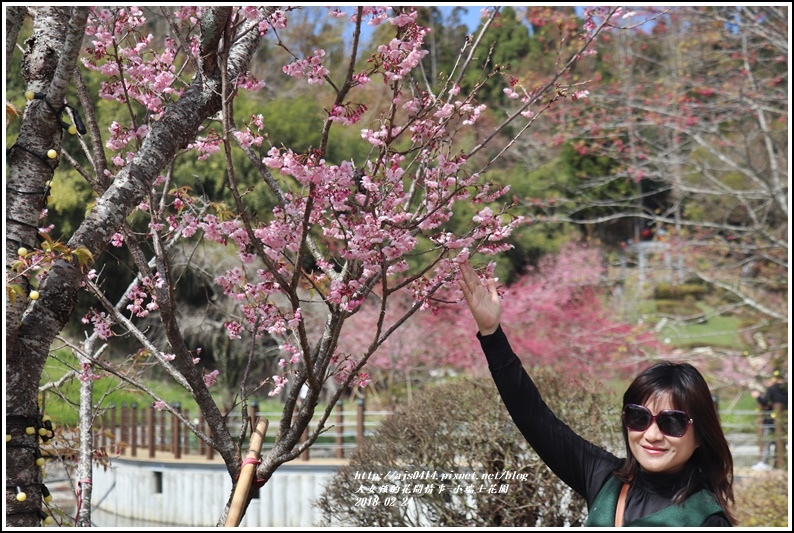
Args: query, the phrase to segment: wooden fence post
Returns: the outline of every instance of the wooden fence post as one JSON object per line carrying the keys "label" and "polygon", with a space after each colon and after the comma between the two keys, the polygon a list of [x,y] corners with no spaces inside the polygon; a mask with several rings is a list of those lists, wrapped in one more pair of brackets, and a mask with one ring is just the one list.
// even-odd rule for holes
{"label": "wooden fence post", "polygon": [[126,455],[126,448],[129,442],[128,435],[128,407],[126,402],[122,402],[121,406],[120,419],[120,430],[119,432],[120,436],[119,440],[120,452],[121,455]]}
{"label": "wooden fence post", "polygon": [[159,441],[160,445],[160,451],[167,451],[167,442],[166,421],[166,417],[170,415],[166,410],[161,410],[160,427],[160,437]]}
{"label": "wooden fence post", "polygon": [[759,409],[757,416],[758,435],[759,457],[759,462],[763,461],[767,444],[765,441],[765,415],[764,411]]}
{"label": "wooden fence post", "polygon": [[131,456],[136,458],[137,454],[137,435],[138,431],[137,420],[137,411],[138,405],[135,401],[131,404],[130,419]]}
{"label": "wooden fence post", "polygon": [[341,398],[337,401],[336,408],[337,409],[336,416],[337,431],[336,438],[336,458],[340,459],[344,458],[344,431],[343,408],[343,403]]}
{"label": "wooden fence post", "polygon": [[783,425],[784,421],[783,408],[783,403],[774,403],[773,406],[775,449],[775,468],[780,469],[784,468],[785,456],[786,451],[783,440]]}
{"label": "wooden fence post", "polygon": [[141,406],[140,412],[140,419],[137,425],[139,433],[138,434],[139,443],[141,447],[146,447],[148,441],[147,438],[147,432],[148,428],[147,415],[143,406]]}
{"label": "wooden fence post", "polygon": [[155,458],[155,422],[156,412],[154,404],[150,404],[148,416],[148,431],[147,435],[148,439],[148,454],[149,458]]}
{"label": "wooden fence post", "polygon": [[[172,450],[174,454],[174,459],[181,459],[181,452],[180,431],[181,425],[179,420],[176,415],[172,415]],[[176,401],[173,405],[174,411],[177,413],[181,413],[181,403]]]}
{"label": "wooden fence post", "polygon": [[362,446],[364,437],[364,411],[365,405],[363,397],[357,399],[357,446]]}
{"label": "wooden fence post", "polygon": [[[186,426],[184,429],[184,434],[182,438],[183,442],[182,450],[185,455],[190,455],[190,437],[191,433]],[[189,409],[185,408],[183,412],[185,419],[190,420],[189,413]]]}
{"label": "wooden fence post", "polygon": [[117,409],[115,405],[111,405],[110,416],[110,429],[112,436],[112,444],[114,452],[118,454],[119,448],[119,437],[117,433],[116,426],[116,409]]}

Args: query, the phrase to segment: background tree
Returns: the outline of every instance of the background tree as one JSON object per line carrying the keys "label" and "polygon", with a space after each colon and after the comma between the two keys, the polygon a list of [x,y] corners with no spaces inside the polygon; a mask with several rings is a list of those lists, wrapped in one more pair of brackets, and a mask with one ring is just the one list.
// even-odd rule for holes
{"label": "background tree", "polygon": [[[495,19],[491,22],[486,18],[481,25],[488,23],[492,29],[485,40],[481,41],[475,51],[476,55],[486,60],[482,69],[469,71],[461,81],[464,90],[475,86],[485,76],[497,75],[505,78],[507,82],[503,84],[489,84],[483,92],[483,99],[496,105],[507,101],[504,90],[506,86],[510,88],[514,87],[518,78],[511,72],[516,66],[513,62],[519,58],[525,57],[529,53],[530,45],[529,28],[523,24],[514,8],[509,6],[505,6],[500,9]],[[520,68],[515,72],[523,72]],[[526,86],[531,87],[528,82]]]}
{"label": "background tree", "polygon": [[[696,281],[712,288],[705,308],[685,318],[685,323],[704,322],[718,315],[735,316],[742,320],[741,333],[745,343],[734,348],[715,348],[715,357],[729,368],[743,368],[745,385],[777,365],[786,366],[788,315],[788,116],[788,9],[782,6],[762,7],[731,6],[638,10],[621,17],[619,26],[633,31],[610,31],[597,48],[603,69],[611,73],[581,106],[550,109],[533,133],[557,126],[558,145],[549,151],[550,159],[527,187],[524,203],[530,217],[592,227],[587,232],[609,247],[617,259],[626,250],[635,257],[645,249],[668,250],[675,284]],[[566,167],[576,169],[575,178],[563,187],[548,186],[544,176]],[[549,139],[526,137],[527,148]],[[682,322],[674,316],[663,313],[659,318]],[[641,288],[647,295],[655,281]]]}
{"label": "background tree", "polygon": [[438,88],[445,80],[447,74],[453,72],[455,65],[459,58],[461,43],[465,43],[468,30],[461,20],[462,12],[466,8],[459,6],[455,6],[445,14],[438,6],[431,6],[425,7],[419,6],[417,22],[431,30],[426,40],[425,44],[428,54],[422,64],[422,75],[426,83],[430,84],[434,88]]}
{"label": "background tree", "polygon": [[[681,255],[680,281],[694,277],[716,287],[715,313],[733,313],[743,318],[745,339],[760,331],[770,342],[749,344],[764,366],[784,363],[788,342],[783,334],[788,322],[788,137],[787,76],[788,46],[782,36],[787,34],[787,7],[684,8],[665,15],[652,30],[658,50],[644,37],[622,49],[639,72],[632,85],[623,84],[613,97],[595,100],[609,106],[611,119],[602,114],[596,142],[586,141],[586,146],[598,146],[621,164],[621,171],[611,176],[626,174],[642,186],[635,210],[644,227],[666,232],[664,237]],[[737,358],[747,354],[728,350],[724,355]],[[612,139],[626,139],[622,151]],[[653,85],[645,80],[653,75]]]}
{"label": "background tree", "polygon": [[[239,473],[248,425],[234,439],[210,390],[220,373],[201,364],[200,347],[187,342],[180,319],[175,249],[195,238],[233,249],[240,263],[212,274],[222,293],[239,304],[224,325],[231,340],[245,340],[250,361],[243,371],[235,408],[246,414],[248,397],[262,388],[286,396],[275,444],[256,470],[264,483],[281,464],[298,456],[318,438],[343,388],[338,389],[325,406],[319,405],[322,387],[334,377],[346,387],[366,384],[362,368],[378,347],[440,288],[454,282],[455,256],[505,251],[504,240],[521,219],[506,217],[496,202],[506,189],[487,183],[470,160],[497,161],[506,147],[488,144],[507,126],[529,118],[520,113],[535,100],[522,101],[512,115],[488,131],[466,136],[486,107],[476,99],[480,83],[464,94],[454,82],[432,92],[410,75],[427,53],[422,47],[427,33],[410,9],[357,8],[350,14],[331,9],[329,16],[352,21],[352,40],[344,60],[329,70],[322,48],[307,53],[284,39],[290,9],[186,6],[160,9],[158,27],[168,29],[161,41],[145,31],[146,19],[158,12],[131,8],[79,8],[43,7],[12,12],[6,46],[13,49],[26,13],[34,25],[22,59],[28,104],[8,157],[6,259],[8,273],[6,300],[6,410],[11,435],[6,462],[7,525],[36,525],[41,503],[41,471],[34,465],[40,442],[24,428],[48,429],[35,395],[44,363],[54,339],[69,322],[79,295],[86,289],[97,302],[86,319],[93,327],[88,334],[112,344],[117,332],[136,338],[139,356],[158,366],[192,395],[211,431],[208,435],[177,412],[171,413],[220,454],[232,479]],[[234,110],[242,90],[260,91],[263,83],[252,73],[251,62],[264,36],[291,59],[266,72],[281,72],[313,86],[323,112],[316,144],[297,148],[270,137],[269,127],[259,115],[239,117]],[[48,236],[38,226],[57,165],[65,159],[97,195],[65,242]],[[404,290],[414,299],[411,308],[390,328],[379,321],[366,352],[351,354],[336,350],[346,321],[376,290],[383,302]],[[92,341],[74,347],[83,362],[79,378],[89,380],[106,371],[147,393],[159,405],[172,409],[128,371],[129,352],[109,357]],[[224,174],[230,202],[200,195],[178,166],[185,158],[208,162],[195,170]],[[112,302],[102,287],[117,273],[93,269],[108,247],[127,249],[130,270],[122,296]],[[359,70],[361,24],[370,20],[392,26],[392,39],[376,49]],[[265,379],[250,374],[262,342],[269,337],[281,339],[280,373]],[[336,132],[358,124],[363,157],[335,161],[331,148]],[[478,213],[467,230],[456,234],[444,230],[457,203],[474,204]],[[566,71],[575,55],[532,98],[564,90]],[[164,338],[157,345],[139,326],[151,315],[158,314]],[[251,188],[262,188],[274,208],[263,213],[247,202]],[[90,479],[90,439],[83,435],[80,479]],[[90,522],[90,483],[81,483],[78,494],[88,510],[79,516],[80,523]],[[82,155],[72,155],[61,140],[64,131],[76,132]],[[317,410],[320,421],[305,443],[299,440]],[[13,497],[12,486],[24,487],[29,496],[24,502]],[[97,75],[99,102],[84,79]],[[103,107],[125,111],[104,123]],[[255,168],[257,181],[249,185],[240,173]],[[296,411],[299,390],[306,383],[309,393]],[[476,65],[466,58],[459,63],[460,75]],[[406,257],[423,258],[411,267]],[[67,93],[73,81],[76,95]]]}

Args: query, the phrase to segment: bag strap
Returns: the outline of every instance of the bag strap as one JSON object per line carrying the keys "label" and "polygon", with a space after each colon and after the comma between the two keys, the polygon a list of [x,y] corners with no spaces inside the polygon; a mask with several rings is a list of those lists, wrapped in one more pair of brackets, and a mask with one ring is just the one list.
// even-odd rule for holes
{"label": "bag strap", "polygon": [[615,527],[622,527],[623,523],[623,517],[627,492],[629,488],[629,484],[624,483],[622,487],[618,498],[616,511],[615,518]]}

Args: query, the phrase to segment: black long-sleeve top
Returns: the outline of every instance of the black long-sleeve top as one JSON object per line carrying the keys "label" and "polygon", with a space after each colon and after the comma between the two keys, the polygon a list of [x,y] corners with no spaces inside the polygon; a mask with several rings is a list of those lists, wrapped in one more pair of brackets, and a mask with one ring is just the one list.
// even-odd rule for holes
{"label": "black long-sleeve top", "polygon": [[[494,334],[486,336],[477,335],[487,359],[492,376],[503,401],[516,426],[545,464],[565,483],[586,500],[588,508],[592,506],[594,499],[614,471],[621,467],[624,460],[582,438],[555,416],[543,400],[536,386],[523,367],[520,360],[513,351],[501,327]],[[641,472],[632,483],[627,495],[624,514],[624,523],[629,524],[633,521],[661,510],[671,505],[673,496],[684,485],[688,472],[680,472],[673,474],[654,474]],[[732,525],[723,515],[717,514],[710,517],[701,525],[711,527],[723,527]]]}

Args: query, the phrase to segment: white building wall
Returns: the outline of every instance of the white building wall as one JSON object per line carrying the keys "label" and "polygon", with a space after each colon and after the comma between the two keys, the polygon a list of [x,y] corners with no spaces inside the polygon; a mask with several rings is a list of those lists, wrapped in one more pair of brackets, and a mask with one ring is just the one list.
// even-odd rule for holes
{"label": "white building wall", "polygon": [[[224,464],[202,464],[178,462],[160,462],[128,460],[117,458],[106,471],[100,468],[94,469],[92,498],[95,510],[125,519],[153,522],[171,526],[214,527],[230,495],[232,484]],[[334,465],[288,464],[280,467],[260,491],[259,498],[253,499],[240,523],[240,527],[309,527],[320,525],[322,516],[312,503],[322,495],[326,483],[338,467]],[[162,493],[156,492],[158,475],[162,477]]]}

